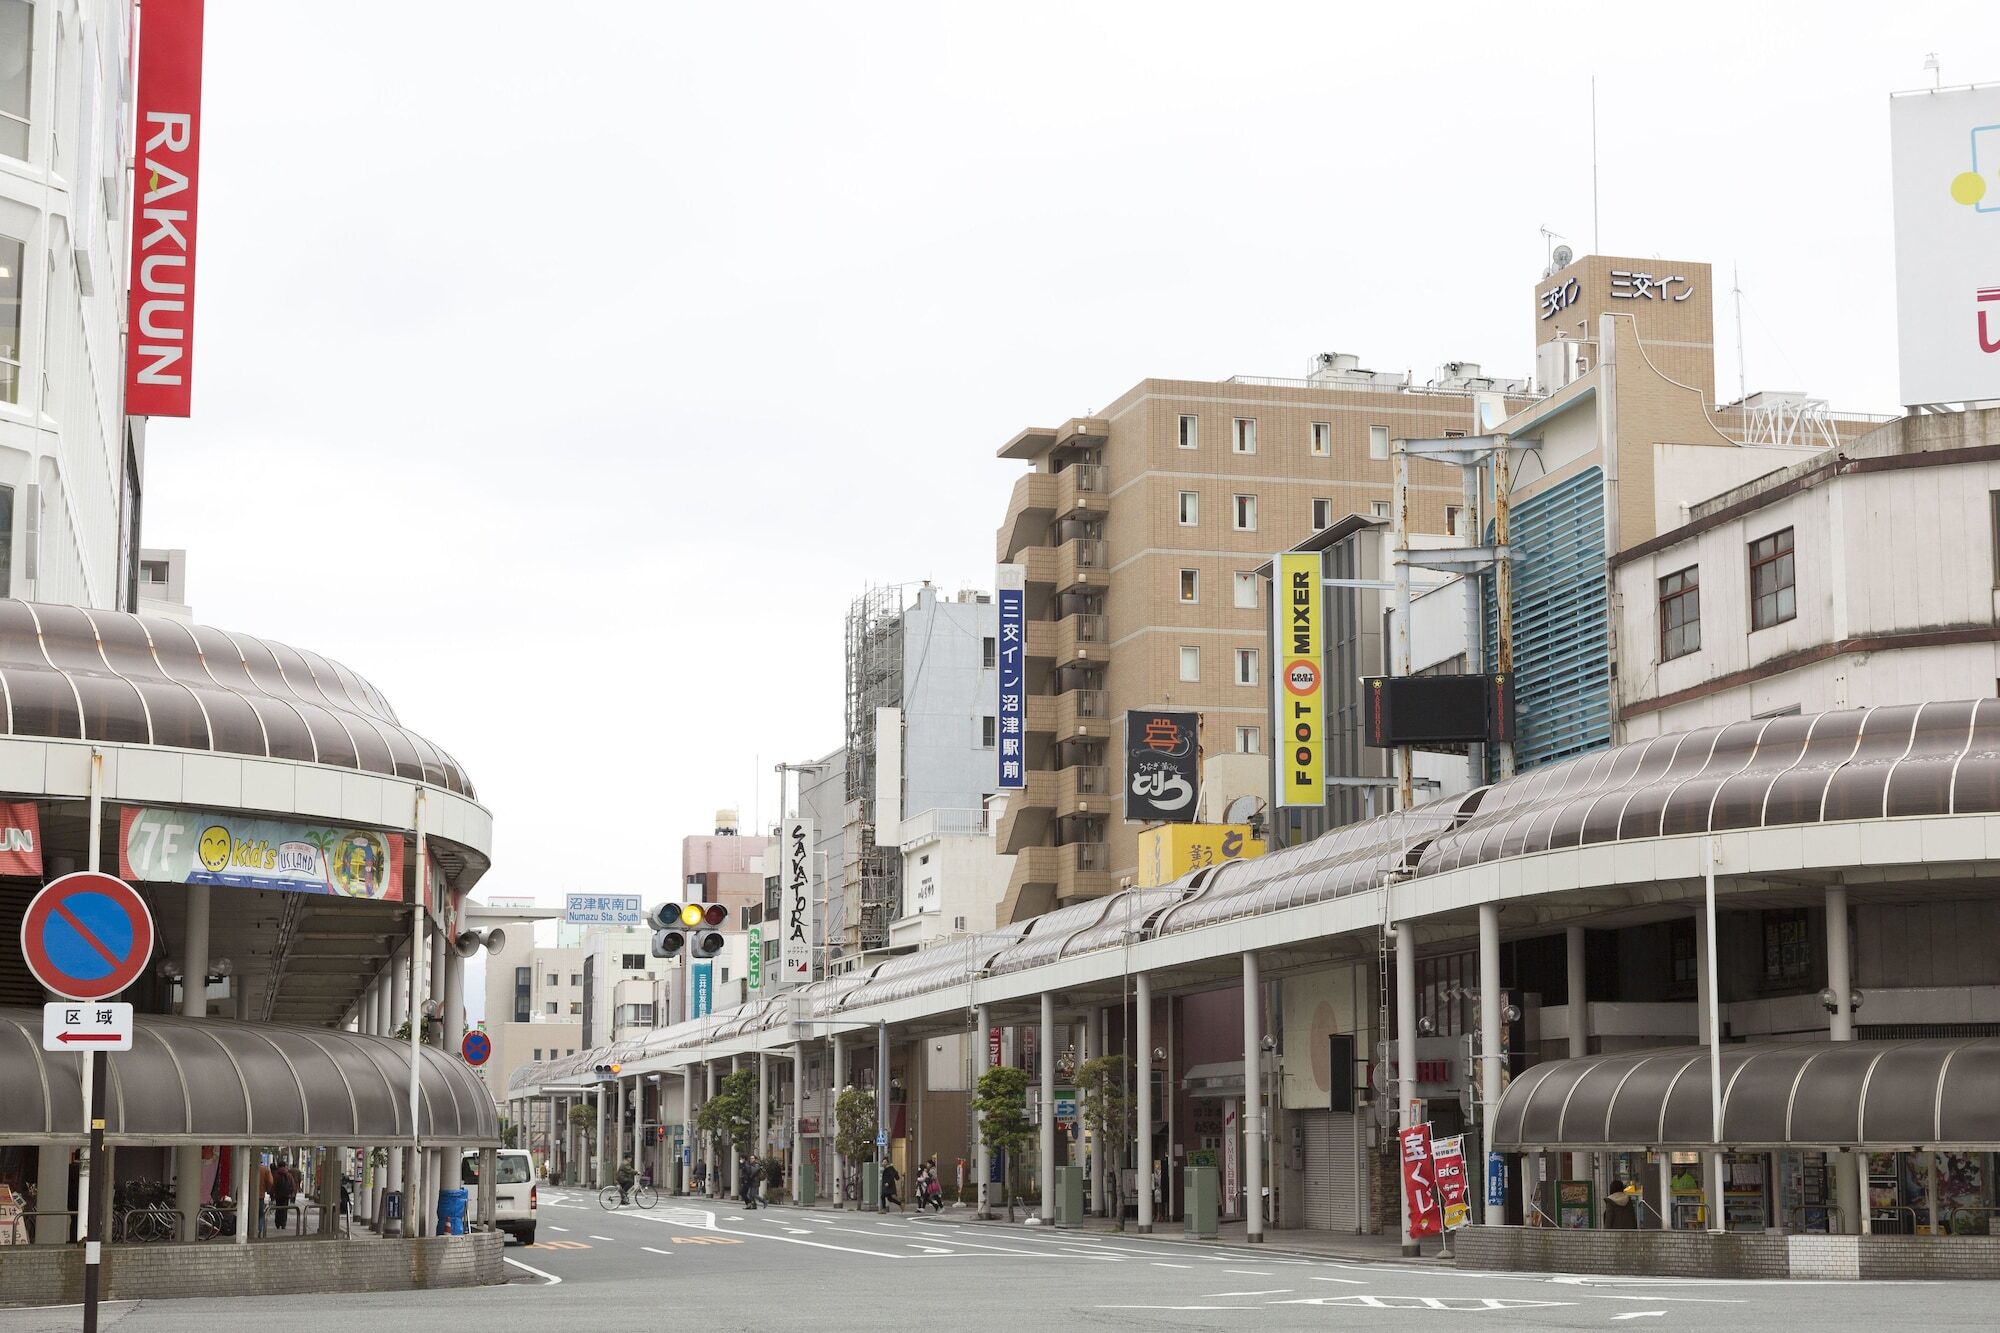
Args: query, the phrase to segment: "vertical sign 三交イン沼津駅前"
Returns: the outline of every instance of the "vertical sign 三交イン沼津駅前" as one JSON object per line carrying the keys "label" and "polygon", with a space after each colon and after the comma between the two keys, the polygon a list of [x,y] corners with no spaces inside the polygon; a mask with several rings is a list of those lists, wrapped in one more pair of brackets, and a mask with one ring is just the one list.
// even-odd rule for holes
{"label": "vertical sign \u4e09\u4ea4\u30a4\u30f3\u6cbc\u6d25\u99c5\u524d", "polygon": [[133,211],[131,234],[125,411],[136,416],[189,416],[191,411],[203,41],[203,0],[146,0],[138,32]]}
{"label": "vertical sign \u4e09\u4ea4\u30a4\u30f3\u6cbc\u6d25\u99c5\u524d", "polygon": [[1275,638],[1273,658],[1279,665],[1274,686],[1274,739],[1280,758],[1278,804],[1282,806],[1317,807],[1325,803],[1325,729],[1323,691],[1323,594],[1320,553],[1287,552],[1278,558],[1273,620]]}
{"label": "vertical sign \u4e09\u4ea4\u30a4\u30f3\u6cbc\u6d25\u99c5\u524d", "polygon": [[1409,1208],[1409,1237],[1413,1239],[1438,1234],[1441,1228],[1441,1216],[1431,1154],[1431,1137],[1429,1124],[1419,1124],[1398,1132],[1404,1194]]}
{"label": "vertical sign \u4e09\u4ea4\u30a4\u30f3\u6cbc\u6d25\u99c5\u524d", "polygon": [[1156,710],[1131,710],[1126,714],[1125,819],[1145,823],[1193,821],[1197,816],[1200,779],[1199,714]]}
{"label": "vertical sign \u4e09\u4ea4\u30a4\u30f3\u6cbc\u6d25\u99c5\u524d", "polygon": [[804,984],[813,980],[812,957],[814,921],[814,886],[815,826],[813,820],[794,818],[784,822],[781,856],[783,926],[784,932],[782,954],[785,980],[791,984]]}
{"label": "vertical sign \u4e09\u4ea4\u30a4\u30f3\u6cbc\u6d25\u99c5\u524d", "polygon": [[1025,633],[1024,590],[1018,587],[998,589],[998,635],[996,659],[998,688],[997,719],[997,786],[1003,790],[1021,789],[1025,784]]}

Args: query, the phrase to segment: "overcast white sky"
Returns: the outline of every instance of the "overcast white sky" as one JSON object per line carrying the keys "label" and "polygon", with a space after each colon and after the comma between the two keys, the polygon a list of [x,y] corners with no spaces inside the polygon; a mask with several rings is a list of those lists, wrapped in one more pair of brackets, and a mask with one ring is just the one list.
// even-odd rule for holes
{"label": "overcast white sky", "polygon": [[[842,614],[869,581],[990,585],[994,532],[1018,467],[992,455],[1014,431],[1104,406],[1141,376],[1302,375],[1312,353],[1339,350],[1425,379],[1448,358],[1531,374],[1530,303],[1550,226],[1583,254],[1592,247],[1589,78],[1598,75],[1602,251],[1741,265],[1751,387],[1809,388],[1859,411],[1895,409],[1886,94],[1929,83],[1923,55],[1939,51],[1948,83],[2000,77],[2000,4],[1972,4],[792,5],[405,3],[371,8],[211,0],[208,11],[195,417],[152,425],[146,543],[187,548],[197,617],[322,650],[375,680],[409,723],[459,755],[498,820],[489,894],[674,886],[682,835],[707,831],[718,806],[775,815],[774,761],[821,755],[840,741]],[[1734,332],[1718,293],[1718,381],[1734,394]]]}

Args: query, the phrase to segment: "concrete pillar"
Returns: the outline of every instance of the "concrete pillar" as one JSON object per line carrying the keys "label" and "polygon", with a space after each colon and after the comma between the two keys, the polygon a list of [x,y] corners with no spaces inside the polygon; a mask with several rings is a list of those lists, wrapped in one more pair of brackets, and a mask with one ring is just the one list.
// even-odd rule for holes
{"label": "concrete pillar", "polygon": [[[1828,987],[1834,998],[1829,1034],[1832,1041],[1853,1041],[1854,1035],[1852,1001],[1851,948],[1848,913],[1848,895],[1845,886],[1829,886],[1825,892]],[[1863,1182],[1863,1157],[1859,1154],[1843,1150],[1830,1153],[1835,1201],[1840,1211],[1840,1229],[1846,1232],[1866,1234],[1872,1229]]]}
{"label": "concrete pillar", "polygon": [[[876,1153],[878,1164],[886,1166],[890,1159],[888,1150],[890,1118],[890,1058],[888,1028],[886,1024],[878,1024],[876,1047],[877,1068],[876,1083],[876,1108],[879,1145]],[[881,1208],[886,1213],[887,1189],[879,1189]]]}
{"label": "concrete pillar", "polygon": [[1661,1201],[1660,1210],[1662,1215],[1660,1226],[1664,1229],[1673,1229],[1675,1224],[1674,1213],[1674,1199],[1671,1181],[1673,1172],[1669,1152],[1663,1151],[1659,1154],[1658,1171],[1658,1188]]}
{"label": "concrete pillar", "polygon": [[[760,1051],[757,1056],[758,1084],[757,1137],[754,1155],[759,1159],[770,1153],[770,1061],[768,1053]],[[757,1192],[760,1197],[763,1192],[761,1181]]]}
{"label": "concrete pillar", "polygon": [[[1502,1061],[1502,1012],[1507,1002],[1501,983],[1498,903],[1485,903],[1478,909],[1478,961],[1480,1008],[1478,1017],[1480,1038],[1480,1113],[1482,1156],[1477,1164],[1468,1164],[1472,1193],[1484,1200],[1485,1164],[1494,1150],[1494,1111],[1500,1096]],[[1499,1225],[1505,1217],[1488,1214],[1482,1201],[1482,1218],[1487,1225]]]}
{"label": "concrete pillar", "polygon": [[1135,989],[1136,1102],[1135,1151],[1137,1206],[1137,1229],[1140,1234],[1150,1234],[1154,1229],[1153,1171],[1153,1092],[1152,1085],[1153,1053],[1151,1013],[1152,993],[1150,973],[1141,972],[1134,975]]}
{"label": "concrete pillar", "polygon": [[485,1229],[490,1231],[497,1229],[497,1150],[490,1148],[480,1149],[479,1163],[478,1216],[483,1220]]}
{"label": "concrete pillar", "polygon": [[793,1204],[802,1206],[804,1201],[802,1176],[812,1166],[804,1143],[804,1090],[806,1078],[806,1047],[802,1042],[792,1047],[792,1120],[789,1174]]}
{"label": "concrete pillar", "polygon": [[[1580,926],[1568,926],[1565,933],[1566,951],[1566,988],[1569,996],[1567,1029],[1570,1058],[1589,1054],[1587,963],[1585,930]],[[1497,904],[1493,908],[1497,919]]]}
{"label": "concrete pillar", "polygon": [[[1113,1184],[1118,1180],[1117,1163],[1107,1162],[1104,1147],[1093,1130],[1090,1136],[1089,1148],[1091,1201],[1097,1214],[1108,1218],[1111,1214],[1107,1176]],[[1107,1055],[1106,1032],[1107,1024],[1104,1008],[1094,1005],[1089,1014],[1085,1056],[1091,1061]]]}
{"label": "concrete pillar", "polygon": [[[985,1219],[990,1215],[989,1200],[989,1180],[991,1173],[991,1153],[983,1138],[983,1129],[975,1122],[975,1150],[976,1218]],[[987,1005],[979,1005],[976,1011],[976,1048],[975,1067],[981,1076],[993,1067],[992,1053],[990,1011]],[[977,1098],[979,1087],[976,1078],[972,1095]]]}
{"label": "concrete pillar", "polygon": [[[1392,1122],[1399,1130],[1413,1123],[1413,1109],[1416,1098],[1416,1055],[1417,1019],[1416,985],[1417,955],[1414,924],[1406,921],[1396,924],[1395,971],[1397,994],[1398,1037],[1397,1041],[1398,1103]],[[1407,1257],[1419,1256],[1422,1247],[1410,1235],[1411,1217],[1407,1195],[1397,1182],[1401,1225],[1401,1253]]]}
{"label": "concrete pillar", "polygon": [[444,958],[444,1009],[441,1027],[441,1048],[455,1055],[459,1050],[465,1027],[464,979],[465,961],[443,931],[439,935]]}
{"label": "concrete pillar", "polygon": [[1261,1243],[1265,1240],[1263,1186],[1265,1160],[1261,1020],[1261,986],[1258,960],[1255,952],[1247,951],[1242,955],[1243,983],[1243,1061],[1245,1084],[1244,1138],[1246,1243]]}
{"label": "concrete pillar", "polygon": [[[199,1019],[207,1017],[206,977],[209,969],[210,886],[193,884],[182,887],[185,898],[185,934],[182,955],[182,1016]],[[181,1147],[176,1150],[176,1205],[181,1217],[181,1241],[192,1242],[199,1239],[202,1170],[201,1147]]]}
{"label": "concrete pillar", "polygon": [[235,1200],[235,1233],[232,1240],[237,1244],[247,1244],[255,1224],[257,1184],[259,1179],[256,1148],[248,1145],[239,1145],[234,1149],[233,1180],[230,1187]]}
{"label": "concrete pillar", "polygon": [[1698,1043],[1705,1047],[1709,1044],[1709,990],[1711,983],[1708,966],[1708,930],[1705,912],[1698,911],[1694,914],[1695,932],[1695,948],[1697,968],[1697,985]]}
{"label": "concrete pillar", "polygon": [[[845,1044],[842,1036],[836,1033],[831,1040],[831,1092],[822,1116],[822,1143],[834,1142],[838,1127],[836,1110],[839,1094],[849,1086],[847,1071]],[[848,1171],[850,1166],[845,1157],[836,1151],[831,1195],[838,1207],[844,1210],[847,1202],[845,1192]]]}
{"label": "concrete pillar", "polygon": [[45,1145],[38,1148],[36,1186],[38,1215],[32,1219],[35,1243],[46,1245],[69,1244],[74,1231],[74,1217],[57,1216],[68,1208],[69,1188],[68,1168],[69,1151],[66,1147]]}
{"label": "concrete pillar", "polygon": [[599,1188],[609,1180],[605,1155],[609,1151],[611,1134],[606,1122],[607,1109],[604,1083],[598,1082],[593,1086],[596,1131],[594,1135],[596,1151],[594,1155],[592,1187]]}
{"label": "concrete pillar", "polygon": [[1045,991],[1040,998],[1040,1047],[1039,1051],[1041,1114],[1038,1145],[1039,1155],[1038,1175],[1040,1190],[1039,1218],[1045,1224],[1053,1224],[1054,1214],[1056,1154],[1055,1093],[1056,1066],[1054,1006],[1053,994]]}
{"label": "concrete pillar", "polygon": [[[720,1179],[721,1160],[714,1151],[714,1143],[706,1136],[702,1137],[702,1154],[707,1176],[707,1189],[710,1197],[716,1197],[720,1191],[726,1191],[726,1185]],[[703,1106],[715,1098],[718,1088],[718,1072],[714,1061],[703,1061],[704,1081]]]}
{"label": "concrete pillar", "polygon": [[614,1079],[611,1085],[611,1112],[612,1116],[610,1173],[601,1177],[601,1183],[608,1183],[615,1179],[617,1171],[621,1169],[628,1157],[625,1141],[625,1131],[627,1099],[626,1082],[622,1076]]}
{"label": "concrete pillar", "polygon": [[[424,997],[428,1000],[444,1001],[447,985],[447,958],[452,955],[445,931],[433,923],[427,922],[427,935],[429,943],[429,967]],[[438,1049],[447,1049],[447,1030],[453,1022],[448,1013],[443,1013],[434,1025],[430,1045]]]}
{"label": "concrete pillar", "polygon": [[689,1150],[689,1160],[682,1169],[677,1193],[688,1193],[691,1183],[686,1167],[691,1167],[693,1154],[698,1148],[694,1130],[695,1097],[694,1084],[694,1064],[682,1066],[682,1111],[683,1139]]}

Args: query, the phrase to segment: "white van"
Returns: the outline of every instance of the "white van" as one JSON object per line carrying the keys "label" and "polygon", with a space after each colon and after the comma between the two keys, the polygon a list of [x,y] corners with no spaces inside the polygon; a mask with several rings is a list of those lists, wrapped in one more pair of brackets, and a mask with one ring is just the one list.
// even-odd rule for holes
{"label": "white van", "polygon": [[[534,1245],[538,1204],[538,1186],[530,1152],[518,1149],[502,1149],[497,1151],[497,1177],[495,1187],[497,1228],[512,1235],[524,1245]],[[478,1182],[479,1153],[475,1151],[463,1154],[461,1166],[461,1182],[468,1189],[467,1212],[468,1222],[480,1222]]]}

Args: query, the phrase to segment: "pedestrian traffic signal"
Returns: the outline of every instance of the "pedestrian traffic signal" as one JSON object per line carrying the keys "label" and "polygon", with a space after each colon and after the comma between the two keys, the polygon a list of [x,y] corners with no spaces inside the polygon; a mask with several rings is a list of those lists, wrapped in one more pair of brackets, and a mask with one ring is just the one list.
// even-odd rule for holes
{"label": "pedestrian traffic signal", "polygon": [[665,959],[677,958],[685,951],[698,960],[713,958],[723,950],[725,940],[721,930],[728,918],[729,909],[723,904],[665,902],[652,907],[647,919],[654,931],[651,949],[652,956]]}

